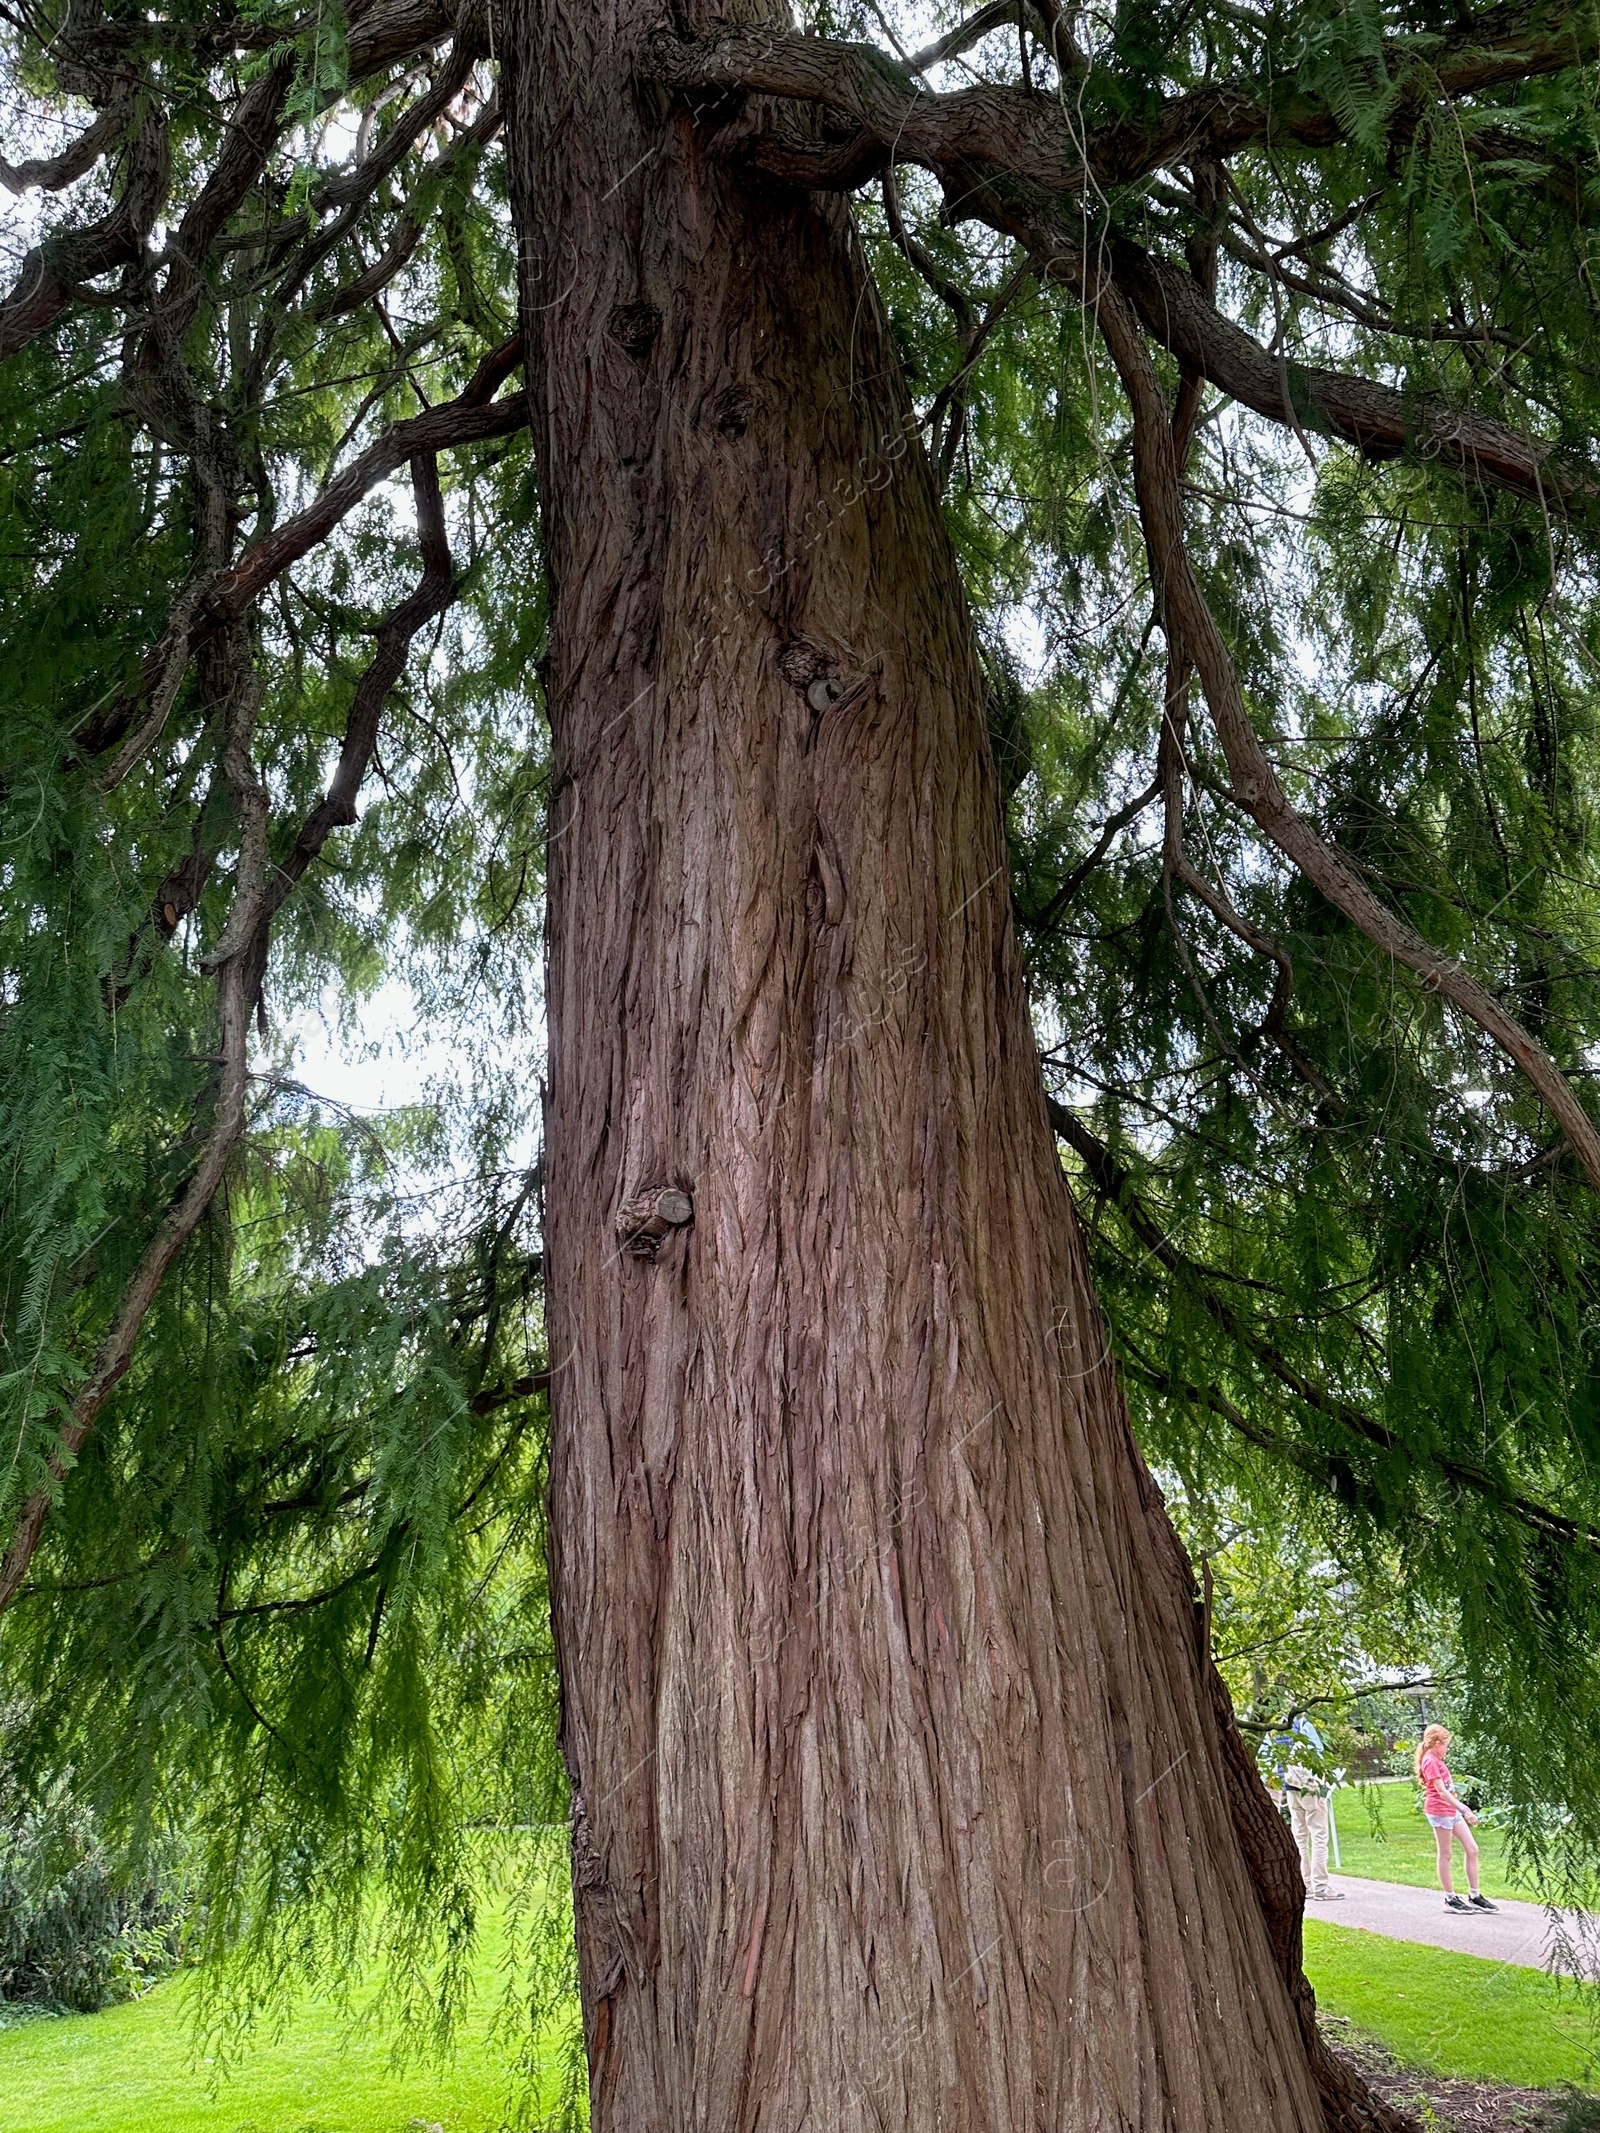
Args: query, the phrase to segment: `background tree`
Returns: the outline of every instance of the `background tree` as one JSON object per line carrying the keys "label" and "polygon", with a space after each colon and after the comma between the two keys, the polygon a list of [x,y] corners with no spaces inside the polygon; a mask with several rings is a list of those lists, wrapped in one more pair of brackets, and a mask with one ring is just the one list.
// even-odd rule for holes
{"label": "background tree", "polygon": [[[704,19],[546,6],[489,18],[379,2],[337,13],[12,11],[13,188],[56,197],[0,311],[8,529],[4,1093],[14,1157],[4,1206],[13,1505],[5,1660],[30,1712],[17,1755],[40,1770],[92,1735],[105,1799],[146,1820],[178,1783],[211,1827],[215,1933],[262,1951],[331,1915],[348,1943],[385,1876],[417,1959],[465,1946],[478,1876],[460,1802],[503,1820],[552,1773],[539,1528],[549,1366],[559,1386],[555,1496],[589,2044],[602,2117],[785,2096],[886,2118],[1028,2123],[1042,2081],[1071,2123],[1169,2095],[1181,2123],[1360,2123],[1364,2106],[1304,2027],[1293,1885],[1195,1660],[1186,1579],[1133,1464],[1043,1133],[985,781],[998,762],[1038,1029],[1141,1437],[1162,1465],[1261,1489],[1454,1609],[1475,1722],[1513,1799],[1572,1804],[1556,1875],[1594,1858],[1594,1557],[1591,1030],[1592,24],[1572,13],[984,9],[920,50],[888,20]],[[384,1139],[307,1109],[272,1028],[390,967],[479,1040],[483,1074],[446,1104],[471,1176],[424,1220]],[[547,798],[552,828],[551,1354],[519,1066]],[[981,684],[858,241],[875,264],[989,654]],[[1042,1805],[1037,1759],[1083,1772],[1075,1817],[1145,1905],[1143,1946]],[[1189,1889],[1137,1812],[1174,1745],[1194,1762]],[[520,446],[507,199],[519,234],[543,525]],[[1066,2045],[1075,1962],[1113,1964],[1091,2064]],[[895,1863],[859,1884],[805,1843],[810,1767],[853,1859]],[[409,462],[416,561],[362,499]],[[1227,1951],[1163,1945],[1151,1906],[1240,1929]],[[1237,2004],[1210,2038],[1193,2021],[1191,1960]],[[495,77],[513,62],[516,186],[504,189]],[[781,1753],[831,1694],[812,1763]],[[1103,1730],[1128,1713],[1128,1790]],[[854,240],[826,196],[863,193]]]}

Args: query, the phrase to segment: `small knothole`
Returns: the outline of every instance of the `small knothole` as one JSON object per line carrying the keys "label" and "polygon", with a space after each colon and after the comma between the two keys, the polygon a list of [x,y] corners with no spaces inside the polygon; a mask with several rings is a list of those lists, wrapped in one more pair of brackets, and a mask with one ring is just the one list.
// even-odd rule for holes
{"label": "small knothole", "polygon": [[607,329],[611,337],[634,359],[641,360],[648,356],[661,330],[662,315],[658,307],[648,302],[638,302],[615,306],[609,316]]}
{"label": "small knothole", "polygon": [[748,429],[754,413],[754,399],[749,391],[739,386],[728,386],[715,395],[709,405],[708,416],[711,424],[722,436],[732,439],[742,436]]}
{"label": "small knothole", "polygon": [[661,1243],[671,1230],[687,1226],[693,1219],[693,1202],[687,1191],[676,1185],[650,1186],[629,1198],[618,1212],[616,1230],[622,1250],[629,1255],[654,1258]]}

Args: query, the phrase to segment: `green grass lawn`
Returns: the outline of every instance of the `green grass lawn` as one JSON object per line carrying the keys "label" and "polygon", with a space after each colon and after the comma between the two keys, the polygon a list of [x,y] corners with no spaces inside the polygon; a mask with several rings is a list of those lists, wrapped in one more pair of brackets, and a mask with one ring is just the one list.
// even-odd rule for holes
{"label": "green grass lawn", "polygon": [[[1371,1789],[1382,1805],[1381,1835],[1373,1834],[1368,1791],[1348,1786],[1335,1794],[1334,1805],[1341,1851],[1341,1871],[1352,1875],[1431,1888],[1438,1885],[1433,1831],[1416,1807],[1411,1786],[1387,1785]],[[1536,1900],[1536,1893],[1507,1879],[1503,1864],[1503,1838],[1498,1830],[1481,1824],[1475,1832],[1481,1853],[1481,1886],[1488,1896],[1519,1896]],[[1458,1844],[1453,1847],[1457,1888],[1466,1890],[1463,1856]]]}
{"label": "green grass lawn", "polygon": [[345,2017],[329,2001],[306,2001],[280,2033],[265,2038],[241,2055],[220,2083],[214,2066],[195,2060],[192,1976],[171,1980],[142,1999],[91,2015],[38,2020],[0,2033],[0,2133],[412,2133],[437,2126],[449,2133],[500,2133],[508,2103],[507,2046],[488,2034],[498,1994],[497,1951],[486,1948],[479,1967],[481,2009],[465,2026],[458,2055],[449,2067],[392,2072],[387,2040],[374,2028]]}
{"label": "green grass lawn", "polygon": [[1305,1927],[1305,1967],[1324,2012],[1347,2017],[1407,2063],[1444,2075],[1538,2088],[1593,2087],[1600,2072],[1594,2016],[1570,1985],[1564,1988],[1546,1974],[1307,1919]]}
{"label": "green grass lawn", "polygon": [[[487,1950],[480,1968],[486,2006],[467,2026],[452,2066],[394,2074],[383,2036],[349,2022],[327,2001],[306,2002],[280,2033],[255,2045],[219,2083],[214,2067],[195,2063],[191,2021],[193,1979],[176,1979],[139,2001],[93,2015],[32,2022],[0,2034],[0,2133],[415,2133],[438,2126],[448,2133],[500,2133],[508,2098],[503,2046],[488,2037],[489,2007],[496,1995],[495,1958]],[[1444,2074],[1535,2087],[1593,2084],[1597,2074],[1591,2017],[1569,1987],[1564,1991],[1543,1974],[1307,1920],[1306,1968],[1326,2012],[1347,2017],[1407,2062]]]}

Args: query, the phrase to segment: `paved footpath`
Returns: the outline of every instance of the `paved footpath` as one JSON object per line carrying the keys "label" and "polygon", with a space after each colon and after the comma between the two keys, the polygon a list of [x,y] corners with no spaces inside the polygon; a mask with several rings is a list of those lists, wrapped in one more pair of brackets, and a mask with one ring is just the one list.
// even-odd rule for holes
{"label": "paved footpath", "polygon": [[[1343,1901],[1307,1899],[1306,1916],[1333,1925],[1357,1928],[1400,1940],[1431,1945],[1516,1966],[1549,1969],[1554,1945],[1551,1915],[1541,1904],[1496,1897],[1497,1912],[1460,1914],[1445,1908],[1442,1891],[1336,1874],[1330,1877]],[[1567,1912],[1563,1916],[1565,1946],[1554,1966],[1570,1974],[1600,1975],[1600,1916]]]}

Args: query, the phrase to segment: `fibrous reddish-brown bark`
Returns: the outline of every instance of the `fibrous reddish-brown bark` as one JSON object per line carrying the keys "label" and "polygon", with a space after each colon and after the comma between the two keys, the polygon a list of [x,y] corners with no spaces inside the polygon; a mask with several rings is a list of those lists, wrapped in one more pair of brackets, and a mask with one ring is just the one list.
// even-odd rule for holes
{"label": "fibrous reddish-brown bark", "polygon": [[1398,2125],[1321,2057],[1299,1968],[1299,1875],[1199,1644],[1189,1571],[1130,1438],[1049,1130],[1017,955],[979,671],[955,569],[876,299],[843,214],[719,160],[711,122],[632,82],[656,9],[645,0],[518,0],[500,20],[524,325],[553,599],[546,1255],[552,1381],[554,1593],[574,1815],[574,1879],[595,2133],[886,2128],[965,2133],[1285,2133]]}

